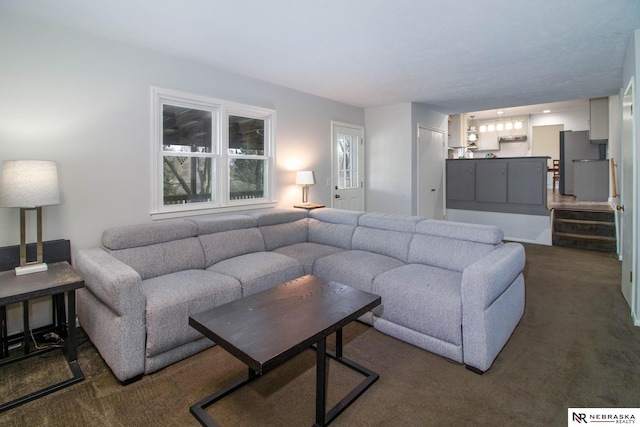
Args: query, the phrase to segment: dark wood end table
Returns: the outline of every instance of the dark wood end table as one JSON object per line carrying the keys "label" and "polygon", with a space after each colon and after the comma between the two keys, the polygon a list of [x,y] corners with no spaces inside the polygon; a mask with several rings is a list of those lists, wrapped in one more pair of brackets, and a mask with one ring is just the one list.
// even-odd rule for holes
{"label": "dark wood end table", "polygon": [[[249,369],[248,377],[238,381],[192,405],[190,411],[203,426],[218,426],[207,414],[204,409],[245,385],[272,368],[288,360],[305,349],[314,348],[317,353],[316,384],[316,417],[314,426],[327,426],[379,378],[378,374],[365,368],[342,356],[342,328],[349,323],[381,303],[381,297],[343,285],[325,281],[310,274],[256,294],[195,314],[188,319],[190,325],[247,365]],[[364,380],[327,412],[326,401],[327,357],[336,361],[365,376]],[[336,351],[332,352],[326,349],[326,337],[336,332]]]}
{"label": "dark wood end table", "polygon": [[[75,338],[76,332],[75,290],[84,286],[84,281],[67,262],[48,264],[48,271],[19,276],[16,276],[13,270],[0,273],[0,306],[3,310],[9,304],[21,302],[24,304],[24,355],[20,357],[12,357],[5,360],[0,360],[0,366],[16,362],[56,348],[50,348],[30,352],[29,332],[28,301],[34,299],[47,296],[52,296],[55,306],[64,308],[66,292],[67,298],[67,335],[63,349],[68,365],[73,377],[69,379],[14,400],[0,405],[0,413],[84,380],[84,375],[78,364]],[[6,336],[6,325],[3,325],[2,333]]]}
{"label": "dark wood end table", "polygon": [[297,208],[310,210],[327,207],[325,205],[321,204],[304,203],[302,204],[298,204],[294,205],[294,208]]}

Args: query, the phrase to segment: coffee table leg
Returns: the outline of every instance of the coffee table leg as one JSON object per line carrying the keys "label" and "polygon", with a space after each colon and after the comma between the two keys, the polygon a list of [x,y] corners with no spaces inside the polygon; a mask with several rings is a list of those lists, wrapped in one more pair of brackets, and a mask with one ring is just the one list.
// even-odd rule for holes
{"label": "coffee table leg", "polygon": [[342,332],[343,332],[342,328],[341,328],[336,331],[336,348],[335,355],[338,359],[342,357],[343,341],[343,336]]}
{"label": "coffee table leg", "polygon": [[317,344],[317,349],[316,353],[317,357],[316,378],[316,419],[315,426],[325,426],[326,412],[326,375],[327,369],[326,346],[326,337],[320,340]]}
{"label": "coffee table leg", "polygon": [[250,366],[248,369],[248,374],[247,378],[238,381],[203,399],[190,407],[191,414],[199,421],[202,426],[209,427],[217,427],[218,425],[205,411],[206,408],[238,389],[251,382],[259,376],[255,372]]}

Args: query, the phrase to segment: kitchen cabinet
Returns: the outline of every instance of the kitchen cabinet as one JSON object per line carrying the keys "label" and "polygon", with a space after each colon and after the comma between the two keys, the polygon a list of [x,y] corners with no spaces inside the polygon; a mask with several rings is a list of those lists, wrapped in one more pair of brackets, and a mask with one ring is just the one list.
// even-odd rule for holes
{"label": "kitchen cabinet", "polygon": [[482,132],[478,134],[478,138],[477,149],[481,151],[495,150],[499,150],[498,132],[494,130],[495,131],[490,131]]}
{"label": "kitchen cabinet", "polygon": [[447,176],[452,178],[447,181],[447,199],[462,201],[473,201],[475,198],[475,162],[447,162],[446,167]]}
{"label": "kitchen cabinet", "polygon": [[608,140],[609,135],[609,121],[608,98],[602,98],[590,99],[590,131],[589,140]]}
{"label": "kitchen cabinet", "polygon": [[524,160],[517,163],[517,168],[513,167],[508,170],[508,180],[509,184],[507,196],[508,203],[514,203],[532,205],[539,205],[543,203],[546,192],[546,176],[547,172],[546,165],[537,160]]}
{"label": "kitchen cabinet", "polygon": [[607,201],[609,196],[609,160],[573,160],[574,166],[574,191],[577,200],[596,201]]}
{"label": "kitchen cabinet", "polygon": [[477,159],[448,159],[446,167],[446,205],[447,209],[471,210],[549,216],[549,211],[547,207],[547,183],[546,170],[549,157],[543,156],[523,157],[491,159],[487,158]]}
{"label": "kitchen cabinet", "polygon": [[449,115],[448,144],[449,148],[454,148],[467,147],[468,143],[467,134],[467,120],[465,114]]}
{"label": "kitchen cabinet", "polygon": [[476,172],[476,201],[481,202],[506,203],[507,199],[507,162],[496,160],[491,161],[483,161],[477,162],[475,166]]}

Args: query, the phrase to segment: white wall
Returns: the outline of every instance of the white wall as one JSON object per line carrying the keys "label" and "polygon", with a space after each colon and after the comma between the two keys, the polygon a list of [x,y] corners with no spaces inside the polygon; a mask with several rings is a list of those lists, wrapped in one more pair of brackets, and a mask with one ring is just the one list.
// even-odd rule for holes
{"label": "white wall", "polygon": [[[277,110],[277,188],[278,206],[289,207],[300,199],[300,187],[293,185],[295,169],[313,169],[319,184],[311,187],[310,198],[315,202],[329,204],[330,192],[325,183],[330,176],[331,119],[363,126],[365,110],[218,70],[203,64],[21,18],[5,14],[0,19],[0,161],[10,159],[52,159],[59,163],[62,204],[44,208],[44,240],[70,238],[73,249],[98,245],[102,231],[107,227],[151,221],[150,212],[151,89],[153,85]],[[18,209],[1,208],[0,213],[0,246],[18,244]]]}
{"label": "white wall", "polygon": [[394,105],[365,109],[367,184],[366,189],[366,210],[370,211],[413,215],[417,214],[417,150],[418,128],[423,127],[447,132],[447,115],[434,111],[423,105],[414,103],[403,103]]}
{"label": "white wall", "polygon": [[539,126],[563,124],[566,131],[574,131],[589,130],[589,106],[588,103],[582,107],[555,113],[553,112],[545,114],[533,114],[529,116],[529,135],[532,134],[531,130],[533,126]]}
{"label": "white wall", "polygon": [[410,214],[412,206],[412,177],[411,173],[412,151],[411,103],[403,103],[395,105],[366,109],[365,114],[366,168],[366,210],[379,212],[403,214]]}

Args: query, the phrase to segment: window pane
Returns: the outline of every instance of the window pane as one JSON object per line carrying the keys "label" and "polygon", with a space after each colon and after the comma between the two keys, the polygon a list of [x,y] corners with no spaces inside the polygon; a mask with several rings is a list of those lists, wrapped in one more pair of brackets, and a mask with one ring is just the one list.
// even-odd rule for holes
{"label": "window pane", "polygon": [[264,138],[265,132],[265,120],[229,115],[229,154],[264,155],[265,151],[265,142]]}
{"label": "window pane", "polygon": [[229,176],[230,190],[229,199],[234,200],[260,198],[266,197],[265,189],[266,160],[242,159],[229,159]]}
{"label": "window pane", "polygon": [[357,160],[358,140],[351,135],[342,134],[338,134],[338,142],[337,147],[339,175],[338,182],[338,186],[340,189],[353,188],[358,187],[358,169]]}
{"label": "window pane", "polygon": [[187,152],[210,153],[212,145],[212,113],[208,111],[163,104],[163,151],[168,152]]}
{"label": "window pane", "polygon": [[165,156],[163,159],[163,191],[164,205],[206,202],[212,201],[212,158],[174,156]]}

